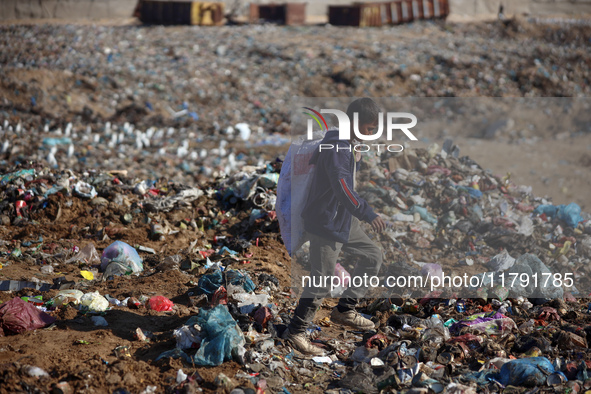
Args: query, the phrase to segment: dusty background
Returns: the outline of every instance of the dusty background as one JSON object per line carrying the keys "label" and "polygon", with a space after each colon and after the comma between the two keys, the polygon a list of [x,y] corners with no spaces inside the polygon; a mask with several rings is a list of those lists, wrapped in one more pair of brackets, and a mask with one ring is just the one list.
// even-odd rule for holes
{"label": "dusty background", "polygon": [[[97,19],[102,18],[126,18],[131,16],[136,5],[137,0],[3,0],[0,6],[0,19],[52,18],[73,20],[79,18]],[[529,15],[533,16],[566,15],[574,16],[578,18],[585,14],[591,14],[591,3],[585,0],[467,0],[450,0],[450,12],[449,21],[467,21],[477,19],[490,19],[496,17],[500,3],[504,5],[506,14],[512,16]],[[351,4],[351,0],[321,0],[319,1],[307,1],[307,14],[312,22],[319,22],[326,21],[328,5]],[[248,3],[269,3],[262,0],[246,1],[222,0],[228,9],[238,3],[239,15],[248,16]],[[302,0],[294,0],[293,2],[306,2]],[[362,3],[370,0],[361,0]]]}

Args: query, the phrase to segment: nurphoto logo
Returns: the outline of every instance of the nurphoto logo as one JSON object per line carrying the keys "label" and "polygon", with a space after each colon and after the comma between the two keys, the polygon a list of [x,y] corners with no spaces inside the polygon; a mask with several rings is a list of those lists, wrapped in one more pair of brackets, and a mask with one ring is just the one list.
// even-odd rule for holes
{"label": "nurphoto logo", "polygon": [[[357,143],[363,141],[375,141],[382,137],[385,128],[387,141],[393,141],[394,131],[401,130],[411,141],[417,141],[417,138],[408,130],[417,125],[417,117],[411,113],[401,112],[387,112],[385,117],[386,119],[386,127],[384,127],[384,113],[379,113],[377,129],[374,134],[366,135],[361,133],[359,129],[359,115],[355,112],[353,115],[353,122],[350,121],[349,117],[345,112],[334,109],[321,109],[319,112],[309,107],[302,107],[311,112],[303,112],[312,118],[307,121],[307,140],[314,140],[313,134],[314,120],[322,131],[328,131],[328,124],[322,114],[332,114],[336,116],[338,123],[339,139],[347,141],[356,141],[352,148],[357,152],[368,152],[374,148],[379,152],[383,148],[390,152],[400,152],[405,148],[399,144],[375,144]],[[319,150],[340,149],[344,148],[331,144],[319,144]],[[409,123],[394,123],[400,121],[400,119],[410,119]],[[353,126],[353,139],[351,132],[351,122]]]}

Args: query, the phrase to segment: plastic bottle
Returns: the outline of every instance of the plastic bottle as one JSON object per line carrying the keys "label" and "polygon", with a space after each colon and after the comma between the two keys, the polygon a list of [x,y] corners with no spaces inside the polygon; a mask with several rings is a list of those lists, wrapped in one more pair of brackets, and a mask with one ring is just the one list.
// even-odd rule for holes
{"label": "plastic bottle", "polygon": [[428,329],[425,332],[423,336],[423,340],[427,341],[431,341],[437,343],[442,343],[450,339],[450,334],[448,328],[444,326],[443,322],[439,315],[435,314],[425,321]]}
{"label": "plastic bottle", "polygon": [[437,224],[437,219],[428,212],[426,208],[415,205],[406,213],[413,213],[411,214],[417,213],[420,215],[421,219],[428,222],[429,223],[433,224]]}

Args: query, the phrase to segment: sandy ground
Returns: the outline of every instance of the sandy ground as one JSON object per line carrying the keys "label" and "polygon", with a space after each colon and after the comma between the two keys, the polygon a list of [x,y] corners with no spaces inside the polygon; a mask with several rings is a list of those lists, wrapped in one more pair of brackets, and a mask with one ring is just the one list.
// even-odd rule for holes
{"label": "sandy ground", "polygon": [[[498,141],[493,141],[476,138],[458,137],[453,139],[454,143],[460,148],[460,156],[466,155],[474,159],[485,169],[491,170],[493,174],[504,177],[510,174],[511,181],[519,185],[531,186],[535,196],[550,198],[555,204],[567,204],[574,202],[580,205],[584,211],[589,211],[591,207],[591,135],[583,135],[539,138],[516,142]],[[444,138],[429,139],[429,143],[419,143],[415,146],[428,147],[432,142],[442,146]]]}
{"label": "sandy ground", "polygon": [[504,175],[511,172],[511,178],[515,183],[532,186],[534,195],[539,196],[550,196],[555,203],[564,204],[576,201],[587,213],[591,207],[591,136],[584,136],[570,137],[563,140],[558,140],[554,138],[545,138],[534,143],[514,144],[508,144],[470,139],[457,141],[464,154],[477,159],[483,168],[491,169],[495,174]]}

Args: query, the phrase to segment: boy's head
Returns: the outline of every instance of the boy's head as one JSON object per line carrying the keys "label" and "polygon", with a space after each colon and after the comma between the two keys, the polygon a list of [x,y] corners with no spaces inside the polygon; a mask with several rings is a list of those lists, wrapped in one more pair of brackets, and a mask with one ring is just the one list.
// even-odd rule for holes
{"label": "boy's head", "polygon": [[354,113],[358,113],[358,124],[360,132],[365,135],[369,135],[374,133],[374,129],[378,127],[380,108],[371,98],[359,98],[350,103],[346,112],[352,126],[354,119]]}

